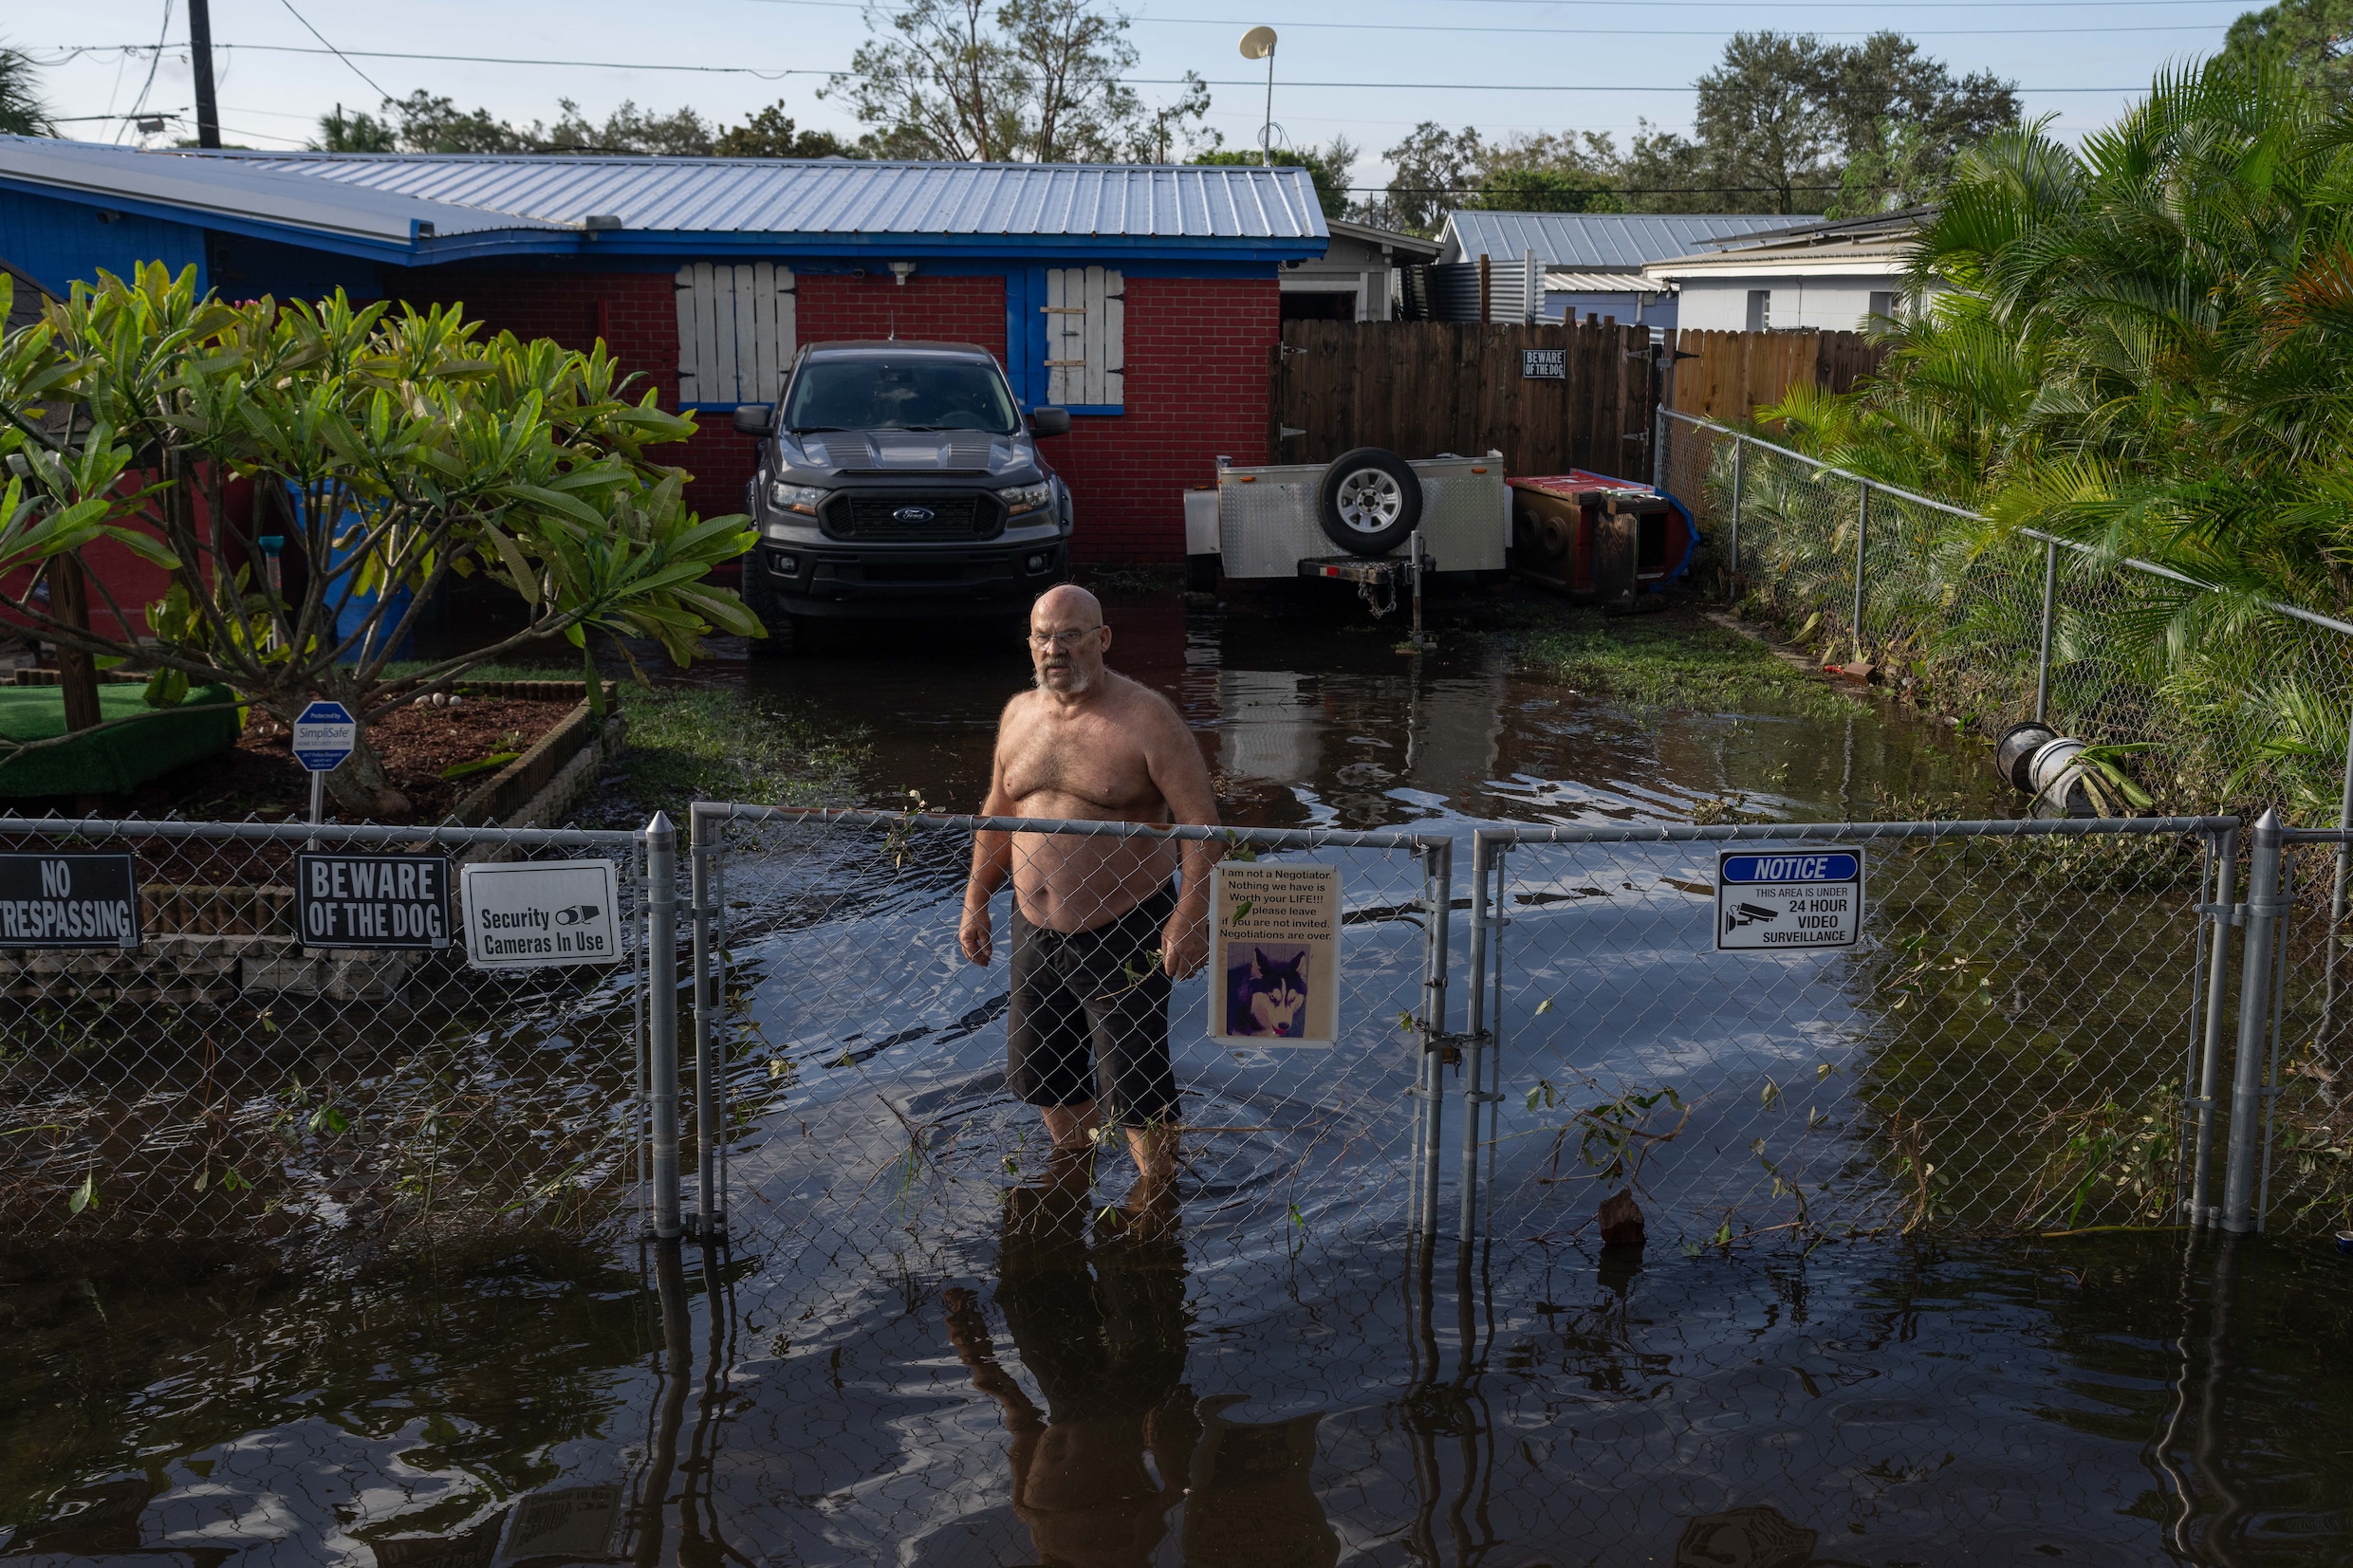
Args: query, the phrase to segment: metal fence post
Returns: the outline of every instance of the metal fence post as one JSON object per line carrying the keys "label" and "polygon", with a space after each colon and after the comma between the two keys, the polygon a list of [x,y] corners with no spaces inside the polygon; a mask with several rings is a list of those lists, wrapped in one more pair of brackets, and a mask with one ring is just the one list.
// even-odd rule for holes
{"label": "metal fence post", "polygon": [[647,847],[647,987],[653,1151],[652,1157],[656,1238],[668,1241],[682,1235],[679,1190],[679,1127],[676,1007],[676,829],[667,815],[657,811],[645,829]]}
{"label": "metal fence post", "polygon": [[1654,489],[1663,492],[1666,489],[1667,449],[1669,424],[1667,411],[1663,403],[1655,411],[1654,421],[1655,428],[1652,445],[1652,484]]}
{"label": "metal fence post", "polygon": [[2237,1033],[2222,1221],[2224,1230],[2239,1234],[2256,1228],[2254,1210],[2266,1041],[2271,1017],[2270,1000],[2277,923],[2284,910],[2279,891],[2283,826],[2275,810],[2269,808],[2254,825],[2246,906],[2246,935],[2241,949],[2239,1025]]}
{"label": "metal fence post", "polygon": [[719,1173],[719,1152],[723,1144],[722,1065],[717,1060],[713,1015],[715,1003],[711,935],[714,894],[711,861],[715,850],[705,841],[705,813],[690,810],[693,1020],[698,1161],[695,1236],[706,1243],[725,1239],[725,1197]]}
{"label": "metal fence post", "polygon": [[2238,834],[2234,827],[2210,839],[2214,863],[2212,903],[2203,913],[2211,917],[2213,932],[2205,988],[2205,1013],[2198,1063],[2189,1103],[2195,1114],[2189,1222],[2197,1227],[2214,1224],[2217,1216],[2211,1200],[2210,1167],[2224,1018]]}
{"label": "metal fence post", "polygon": [[1853,630],[1856,660],[1860,663],[1866,661],[1863,628],[1865,583],[1865,552],[1868,524],[1870,487],[1866,481],[1860,486],[1859,496],[1853,607]]}
{"label": "metal fence post", "polygon": [[1487,1086],[1491,1074],[1499,1073],[1500,1063],[1491,1054],[1483,980],[1490,948],[1490,930],[1498,925],[1503,902],[1499,890],[1491,903],[1489,886],[1503,863],[1499,848],[1479,832],[1474,832],[1473,853],[1472,929],[1467,976],[1467,1056],[1463,1095],[1464,1111],[1459,1182],[1458,1245],[1467,1252],[1477,1235],[1480,1208],[1478,1171],[1480,1153],[1493,1134],[1492,1113],[1486,1109],[1501,1098]]}
{"label": "metal fence post", "polygon": [[1417,1077],[1417,1108],[1411,1228],[1427,1242],[1435,1239],[1438,1208],[1439,1162],[1442,1140],[1442,1074],[1447,1039],[1446,1019],[1447,910],[1451,897],[1451,842],[1422,845],[1424,906],[1427,914],[1421,1057]]}
{"label": "metal fence post", "polygon": [[2037,724],[2047,722],[2048,688],[2055,602],[2056,542],[2047,540],[2038,658],[2036,693],[2033,717]]}
{"label": "metal fence post", "polygon": [[1733,439],[1732,491],[1729,532],[1730,557],[1730,574],[1736,581],[1739,570],[1739,534],[1744,489],[1744,472],[1745,442],[1736,434]]}

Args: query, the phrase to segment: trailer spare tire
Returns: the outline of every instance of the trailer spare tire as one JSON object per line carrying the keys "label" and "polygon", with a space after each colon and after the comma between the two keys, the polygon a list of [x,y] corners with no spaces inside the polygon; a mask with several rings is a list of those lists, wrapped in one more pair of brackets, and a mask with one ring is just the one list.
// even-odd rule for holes
{"label": "trailer spare tire", "polygon": [[1422,501],[1420,481],[1404,459],[1384,449],[1362,448],[1344,453],[1328,466],[1318,491],[1318,516],[1321,526],[1330,541],[1351,554],[1368,557],[1384,556],[1406,541],[1419,524]]}

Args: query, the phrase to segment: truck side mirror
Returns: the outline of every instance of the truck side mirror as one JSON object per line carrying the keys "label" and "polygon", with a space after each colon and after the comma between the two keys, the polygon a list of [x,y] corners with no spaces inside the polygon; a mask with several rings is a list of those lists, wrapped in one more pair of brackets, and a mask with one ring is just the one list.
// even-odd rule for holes
{"label": "truck side mirror", "polygon": [[754,436],[765,436],[770,433],[773,421],[773,405],[767,403],[737,404],[732,413],[732,425],[735,433]]}
{"label": "truck side mirror", "polygon": [[1042,406],[1031,410],[1029,421],[1032,434],[1040,438],[1067,434],[1071,425],[1071,417],[1067,408]]}

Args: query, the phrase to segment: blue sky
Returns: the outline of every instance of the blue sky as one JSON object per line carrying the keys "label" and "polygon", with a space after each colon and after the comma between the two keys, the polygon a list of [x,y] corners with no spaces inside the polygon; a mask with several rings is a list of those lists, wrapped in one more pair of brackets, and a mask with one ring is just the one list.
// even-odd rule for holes
{"label": "blue sky", "polygon": [[[1516,130],[1606,130],[1622,138],[1641,121],[1687,129],[1693,100],[1688,88],[1736,28],[1775,28],[1852,40],[1882,27],[1905,32],[1959,71],[1990,68],[2019,83],[2029,116],[2052,112],[2070,138],[2103,123],[2163,65],[2212,52],[2243,5],[2236,0],[1843,0],[1781,5],[1744,0],[1139,0],[1130,7],[1140,78],[1174,78],[1190,68],[1217,83],[1212,122],[1234,145],[1256,145],[1264,68],[1238,57],[1236,40],[1254,22],[1278,28],[1274,117],[1295,144],[1344,135],[1366,151],[1357,179],[1375,184],[1387,173],[1379,152],[1424,118],[1501,135]],[[781,97],[800,123],[853,133],[859,128],[837,101],[819,98],[826,71],[844,66],[866,31],[857,0],[389,0],[370,5],[295,0],[213,0],[212,10],[226,138],[261,146],[298,146],[332,105],[374,106],[373,82],[396,96],[422,87],[514,120],[553,118],[558,97],[571,97],[597,119],[626,98],[661,110],[691,102],[713,120],[737,120]],[[184,48],[156,58],[119,47],[187,39],[183,1],[122,0],[17,9],[0,36],[51,65],[43,81],[60,116],[119,115],[136,104],[186,114],[194,101]],[[593,63],[551,65],[384,58],[362,50]],[[62,127],[78,138],[115,140],[116,125],[93,119]],[[271,50],[321,48],[310,28],[354,58]],[[1174,89],[1146,83],[1138,91],[1156,99]]]}

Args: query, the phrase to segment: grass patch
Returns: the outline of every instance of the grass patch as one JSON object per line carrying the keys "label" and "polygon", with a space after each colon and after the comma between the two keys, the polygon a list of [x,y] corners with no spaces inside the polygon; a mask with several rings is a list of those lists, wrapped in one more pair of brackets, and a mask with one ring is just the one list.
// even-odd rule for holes
{"label": "grass patch", "polygon": [[627,749],[601,782],[584,815],[633,826],[657,808],[678,814],[686,802],[700,799],[767,805],[853,805],[861,803],[860,771],[869,752],[862,729],[830,729],[805,713],[756,700],[738,689],[661,685],[649,690],[623,683],[620,702],[629,726]]}
{"label": "grass patch", "polygon": [[1511,605],[1497,630],[1522,665],[1544,677],[1584,692],[1661,708],[1844,718],[1854,710],[1854,699],[1831,688],[1820,675],[1793,667],[1762,643],[1721,627],[1686,607],[1642,616],[1606,617],[1598,608]]}

